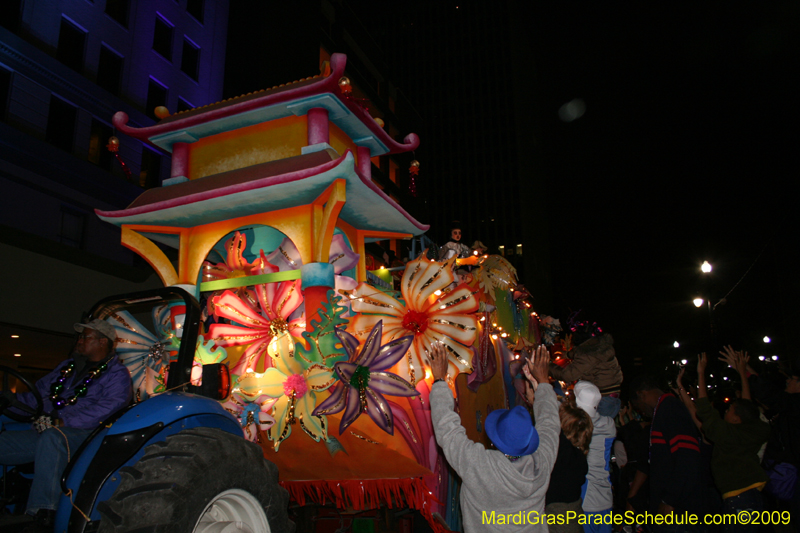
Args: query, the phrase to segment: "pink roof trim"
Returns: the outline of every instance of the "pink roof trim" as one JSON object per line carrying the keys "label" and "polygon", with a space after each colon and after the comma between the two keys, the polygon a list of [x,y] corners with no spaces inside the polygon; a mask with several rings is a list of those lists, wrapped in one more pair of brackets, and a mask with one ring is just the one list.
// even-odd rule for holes
{"label": "pink roof trim", "polygon": [[[353,156],[350,150],[337,159],[313,168],[290,172],[279,176],[271,176],[235,185],[175,198],[127,209],[114,211],[94,210],[98,216],[112,219],[156,212],[172,208],[248,191],[301,180],[327,171],[343,164],[348,155]],[[377,194],[385,202],[406,218],[409,222],[420,230],[425,231],[429,230],[429,225],[421,224],[370,180],[366,178],[356,170],[356,174],[364,185]]]}
{"label": "pink roof trim", "polygon": [[344,73],[347,59],[345,54],[336,53],[331,56],[332,73],[328,76],[317,79],[310,83],[300,84],[294,87],[266,91],[263,96],[255,98],[236,97],[229,102],[210,105],[218,106],[203,112],[141,128],[132,127],[127,125],[129,118],[127,114],[121,111],[115,113],[112,119],[113,125],[123,133],[151,144],[149,138],[182,130],[205,123],[269,106],[289,102],[293,100],[325,93],[332,93],[357,117],[367,126],[370,131],[388,147],[390,153],[402,153],[416,149],[420,143],[417,134],[411,133],[404,138],[404,143],[398,143],[380,127],[364,108],[342,95],[338,82]]}

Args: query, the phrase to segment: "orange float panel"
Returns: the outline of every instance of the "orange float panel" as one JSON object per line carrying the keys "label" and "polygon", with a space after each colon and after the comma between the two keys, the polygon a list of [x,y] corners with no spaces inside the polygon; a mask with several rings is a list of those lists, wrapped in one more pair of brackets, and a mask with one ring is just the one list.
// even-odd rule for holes
{"label": "orange float panel", "polygon": [[[300,431],[290,436],[280,448],[280,452],[275,454],[265,432],[258,436],[266,458],[278,465],[281,481],[297,481],[327,479],[331,480],[370,479],[393,479],[419,477],[433,473],[418,463],[403,439],[397,431],[392,437],[378,429],[368,417],[360,417],[340,436],[338,430],[341,414],[328,416],[328,432],[337,439],[344,449],[332,456],[324,442],[317,442],[307,436]],[[321,472],[321,465],[324,465],[324,473]]]}
{"label": "orange float panel", "polygon": [[221,133],[200,139],[191,145],[189,171],[189,179],[195,179],[300,155],[302,147],[307,146],[307,116],[292,116]]}

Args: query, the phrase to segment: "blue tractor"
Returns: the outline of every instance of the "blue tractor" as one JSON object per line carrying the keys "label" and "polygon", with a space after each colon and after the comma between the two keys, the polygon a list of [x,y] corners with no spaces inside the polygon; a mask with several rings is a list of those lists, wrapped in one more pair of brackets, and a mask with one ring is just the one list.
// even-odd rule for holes
{"label": "blue tractor", "polygon": [[[55,519],[55,533],[99,533],[146,532],[227,533],[240,532],[261,533],[293,531],[295,526],[288,518],[288,492],[278,484],[277,466],[265,459],[261,447],[244,439],[240,421],[219,403],[229,395],[230,383],[227,367],[222,363],[202,366],[202,381],[192,377],[202,310],[196,299],[180,287],[167,288],[107,298],[93,306],[90,318],[134,322],[133,328],[154,331],[164,325],[153,323],[165,308],[180,308],[182,314],[172,328],[181,341],[172,343],[178,354],[167,358],[168,370],[162,392],[143,398],[118,412],[96,429],[72,455],[61,481],[63,492]],[[20,409],[19,405],[3,406],[4,431],[28,428],[31,421],[41,414],[42,403],[39,397],[37,409]],[[8,390],[10,374],[29,389],[34,390],[33,384],[13,369],[0,367],[3,378],[3,390]],[[159,355],[159,342],[139,358]],[[139,367],[144,361],[125,361],[130,369]]]}

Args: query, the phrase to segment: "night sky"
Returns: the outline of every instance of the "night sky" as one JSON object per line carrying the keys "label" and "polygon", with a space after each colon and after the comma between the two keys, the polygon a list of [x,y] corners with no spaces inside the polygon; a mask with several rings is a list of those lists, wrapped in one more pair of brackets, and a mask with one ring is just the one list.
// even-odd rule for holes
{"label": "night sky", "polygon": [[[647,361],[668,354],[674,339],[682,343],[682,356],[689,356],[704,346],[709,320],[707,308],[695,309],[690,302],[696,295],[711,294],[714,303],[729,293],[726,304],[716,309],[717,345],[730,342],[760,354],[764,334],[775,339],[770,350],[785,356],[795,352],[791,336],[797,329],[798,266],[797,166],[797,86],[799,59],[796,27],[800,12],[797,2],[746,3],[706,3],[690,8],[667,4],[613,8],[596,3],[567,3],[533,7],[531,39],[534,43],[541,95],[542,128],[551,195],[565,208],[552,213],[554,291],[561,306],[583,311],[615,334],[621,360],[640,355]],[[571,123],[560,122],[557,109],[575,97],[586,104],[586,114]],[[707,259],[715,269],[705,280],[698,267]]]}
{"label": "night sky", "polygon": [[[690,7],[666,3],[640,3],[626,7],[587,2],[348,2],[394,63],[393,79],[414,102],[415,75],[431,66],[467,72],[477,93],[490,80],[480,68],[468,69],[470,58],[453,58],[453,42],[438,43],[437,26],[450,36],[459,23],[481,31],[462,33],[464,50],[482,45],[514,55],[507,47],[522,42],[533,57],[523,57],[507,76],[516,76],[535,96],[539,192],[548,212],[548,228],[541,242],[549,247],[553,301],[548,312],[564,321],[571,311],[582,310],[581,318],[596,321],[615,336],[618,355],[629,376],[642,370],[632,367],[633,357],[641,357],[647,369],[663,368],[662,362],[730,342],[755,354],[797,355],[792,338],[800,318],[795,303],[800,296],[797,197],[797,140],[800,3],[781,0],[773,2],[706,2]],[[690,300],[699,295],[728,301],[714,310],[716,337],[710,340],[708,308],[695,309]],[[583,115],[568,123],[559,117],[559,108],[571,101],[586,106]],[[492,27],[487,11],[500,5],[516,23]],[[293,49],[305,62],[315,59],[313,45]],[[248,40],[248,63],[263,52]],[[269,69],[258,69],[260,88],[268,85]],[[698,268],[707,259],[715,270],[705,278]],[[249,33],[232,31],[231,45]],[[290,63],[294,53],[288,48],[279,52]],[[760,341],[764,334],[774,339],[768,348]],[[243,69],[229,64],[230,76]],[[671,348],[676,339],[682,348]]]}

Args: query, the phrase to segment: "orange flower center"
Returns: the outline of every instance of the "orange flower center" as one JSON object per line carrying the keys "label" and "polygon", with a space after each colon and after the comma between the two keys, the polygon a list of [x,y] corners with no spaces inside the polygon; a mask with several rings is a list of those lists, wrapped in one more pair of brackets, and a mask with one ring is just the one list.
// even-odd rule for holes
{"label": "orange flower center", "polygon": [[228,275],[228,279],[234,279],[249,276],[249,268],[247,269],[233,269]]}
{"label": "orange flower center", "polygon": [[428,321],[429,319],[426,313],[410,310],[404,315],[402,323],[404,328],[416,334],[420,334],[424,333],[428,326]]}
{"label": "orange flower center", "polygon": [[270,328],[274,336],[276,336],[287,331],[288,331],[289,327],[287,322],[283,318],[277,317],[270,321]]}

